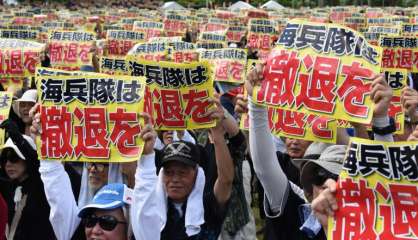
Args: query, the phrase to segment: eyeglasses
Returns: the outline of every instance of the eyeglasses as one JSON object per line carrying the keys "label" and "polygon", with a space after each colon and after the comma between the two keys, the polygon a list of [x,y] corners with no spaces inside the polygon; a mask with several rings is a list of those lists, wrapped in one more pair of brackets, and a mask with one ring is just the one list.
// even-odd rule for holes
{"label": "eyeglasses", "polygon": [[106,166],[108,166],[107,164],[99,163],[87,163],[87,167],[88,171],[91,171],[93,167],[99,172],[103,172],[104,171]]}
{"label": "eyeglasses", "polygon": [[313,176],[312,181],[313,184],[317,186],[322,186],[326,180],[331,178],[332,179],[336,181],[338,180],[338,175],[331,173],[322,168],[316,168],[318,169],[316,172],[315,176]]}
{"label": "eyeglasses", "polygon": [[115,229],[118,223],[119,224],[127,224],[127,223],[122,221],[118,221],[114,216],[108,215],[104,215],[99,217],[94,215],[91,215],[83,219],[84,224],[86,228],[93,228],[98,223],[101,228],[106,231],[111,231]]}

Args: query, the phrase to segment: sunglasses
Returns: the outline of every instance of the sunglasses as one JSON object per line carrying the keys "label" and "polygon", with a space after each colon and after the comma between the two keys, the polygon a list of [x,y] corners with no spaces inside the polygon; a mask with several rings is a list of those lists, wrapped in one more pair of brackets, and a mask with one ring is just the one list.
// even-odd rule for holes
{"label": "sunglasses", "polygon": [[94,215],[92,215],[83,219],[84,225],[87,228],[93,228],[98,223],[101,228],[106,231],[111,231],[115,229],[118,224],[127,224],[127,223],[122,221],[118,221],[114,216],[108,215],[104,215],[99,217]]}
{"label": "sunglasses", "polygon": [[332,179],[336,181],[338,180],[338,175],[336,175],[322,168],[317,168],[316,174],[313,176],[312,180],[312,184],[316,185],[317,186],[322,186],[325,182],[326,180],[331,178]]}
{"label": "sunglasses", "polygon": [[107,164],[97,163],[87,163],[87,167],[88,171],[91,171],[93,167],[99,172],[103,172],[104,171],[106,166],[108,166]]}

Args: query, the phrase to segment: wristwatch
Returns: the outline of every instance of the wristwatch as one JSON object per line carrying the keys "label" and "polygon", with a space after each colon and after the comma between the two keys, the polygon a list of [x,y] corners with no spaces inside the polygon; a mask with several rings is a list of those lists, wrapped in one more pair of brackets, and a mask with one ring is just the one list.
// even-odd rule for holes
{"label": "wristwatch", "polygon": [[372,131],[377,134],[380,135],[385,135],[390,134],[396,131],[396,125],[394,119],[395,118],[390,117],[389,120],[389,125],[384,127],[380,127],[372,126]]}

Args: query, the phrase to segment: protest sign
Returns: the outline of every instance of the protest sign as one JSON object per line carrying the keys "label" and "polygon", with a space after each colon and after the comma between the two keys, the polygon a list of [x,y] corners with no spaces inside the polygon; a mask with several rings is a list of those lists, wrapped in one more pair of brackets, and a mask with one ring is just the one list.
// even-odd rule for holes
{"label": "protest sign", "polygon": [[213,95],[213,82],[210,64],[206,62],[192,63],[184,64],[168,62],[156,62],[141,60],[129,60],[129,70],[132,76],[145,76],[147,80],[147,86],[145,94],[145,105],[144,110],[153,116],[155,128],[161,130],[177,130],[207,128],[215,126],[215,122],[209,118],[206,114],[210,108],[215,107],[209,100]]}
{"label": "protest sign", "polygon": [[380,72],[381,49],[370,45],[363,36],[351,29],[336,25],[312,23],[301,20],[291,20],[277,42],[277,46],[269,56],[264,71],[264,80],[261,86],[257,87],[254,92],[253,98],[255,102],[279,107],[283,109],[317,115],[363,123],[370,123],[373,111],[373,105],[369,97],[371,84],[370,77]]}
{"label": "protest sign", "polygon": [[277,38],[277,33],[274,24],[274,22],[268,19],[250,19],[248,30],[247,41],[247,47],[255,49],[262,49],[267,50],[272,48],[274,42]]}
{"label": "protest sign", "polygon": [[368,32],[373,33],[378,33],[382,35],[399,35],[401,32],[401,27],[399,26],[392,27],[380,26],[369,26]]}
{"label": "protest sign", "polygon": [[100,73],[102,73],[112,75],[129,75],[128,71],[125,58],[115,57],[104,56],[100,58]]}
{"label": "protest sign", "polygon": [[163,21],[164,25],[164,31],[165,35],[170,37],[175,36],[181,36],[181,37],[185,36],[187,29],[188,24],[187,23],[187,19],[183,14],[183,16],[178,14],[172,13],[167,15],[166,15]]}
{"label": "protest sign", "polygon": [[169,50],[168,44],[164,42],[154,42],[150,43],[141,43],[137,44],[128,52],[127,57],[128,58],[138,58],[142,59],[158,61],[163,60],[165,59],[168,53],[168,48]]}
{"label": "protest sign", "polygon": [[226,36],[227,42],[233,42],[238,43],[242,41],[245,36],[246,30],[246,28],[241,26],[230,26],[227,31]]}
{"label": "protest sign", "polygon": [[200,60],[203,61],[207,60],[214,66],[213,77],[214,81],[218,81],[236,83],[243,83],[245,80],[246,67],[247,55],[247,49],[227,48],[226,49],[206,50],[200,52]]}
{"label": "protest sign", "polygon": [[418,36],[418,24],[403,24],[402,27],[402,35],[405,36]]}
{"label": "protest sign", "polygon": [[[0,91],[0,124],[5,120],[9,118],[10,109],[12,105],[13,93],[14,92],[6,92],[2,91],[1,93]],[[3,146],[5,142],[5,131],[2,127],[0,130],[0,146]]]}
{"label": "protest sign", "polygon": [[150,38],[155,37],[161,37],[164,33],[164,27],[163,23],[159,22],[147,21],[136,21],[133,26],[133,30],[136,31],[144,33],[145,39],[147,42]]}
{"label": "protest sign", "polygon": [[367,26],[366,25],[366,19],[363,17],[346,17],[344,20],[344,25],[358,31],[359,29],[359,28]]}
{"label": "protest sign", "polygon": [[380,41],[380,45],[383,49],[382,63],[382,67],[389,68],[399,68],[406,69],[411,72],[418,72],[418,37],[382,37]]}
{"label": "protest sign", "polygon": [[96,39],[95,33],[78,31],[51,31],[49,39],[49,52],[50,56],[51,66],[55,68],[59,68],[69,70],[79,70],[81,66],[86,65],[92,65],[92,48]]}
{"label": "protest sign", "polygon": [[226,31],[219,31],[215,32],[202,32],[199,37],[197,44],[197,48],[214,49],[212,48],[207,48],[203,47],[206,46],[211,47],[211,44],[213,44],[213,46],[219,46],[219,48],[226,48],[227,46],[226,35]]}
{"label": "protest sign", "polygon": [[107,45],[108,55],[111,56],[125,56],[134,45],[141,42],[145,42],[145,34],[142,32],[133,31],[119,30],[109,30],[107,33]]}
{"label": "protest sign", "polygon": [[332,240],[345,240],[368,239],[372,240],[383,239],[418,239],[418,220],[416,216],[418,203],[418,184],[417,149],[418,142],[380,142],[356,138],[352,138],[349,145],[342,171],[338,180],[336,197],[338,209],[328,223],[328,237]]}
{"label": "protest sign", "polygon": [[39,36],[39,32],[38,31],[26,30],[15,30],[9,29],[7,30],[0,30],[0,38],[22,39],[25,40],[38,40]]}
{"label": "protest sign", "polygon": [[170,57],[169,58],[173,61],[177,63],[189,62],[196,61],[197,59],[197,54],[195,45],[192,43],[185,42],[181,41],[176,41],[178,42],[170,42],[169,45],[169,53]]}
{"label": "protest sign", "polygon": [[66,161],[111,162],[125,162],[138,160],[143,149],[143,142],[139,135],[142,124],[138,114],[143,111],[145,79],[140,77],[92,75],[65,76],[37,76],[38,95],[40,96],[41,105],[40,110],[42,131],[38,148],[38,153],[41,159],[54,159]]}
{"label": "protest sign", "polygon": [[41,48],[0,48],[0,74],[3,77],[26,77],[30,76],[34,74],[36,65],[40,62],[40,54],[42,50]]}

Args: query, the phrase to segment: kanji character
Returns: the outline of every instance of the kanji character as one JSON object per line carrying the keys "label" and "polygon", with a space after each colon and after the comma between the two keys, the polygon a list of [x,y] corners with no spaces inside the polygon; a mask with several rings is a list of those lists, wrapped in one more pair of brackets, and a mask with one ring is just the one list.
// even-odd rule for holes
{"label": "kanji character", "polygon": [[301,87],[300,94],[296,98],[296,105],[298,108],[303,104],[309,109],[320,112],[331,113],[334,111],[335,105],[335,99],[336,97],[334,91],[336,87],[336,82],[338,73],[339,65],[339,59],[337,58],[324,57],[318,56],[315,60],[312,76],[305,74],[300,74],[299,79]]}
{"label": "kanji character", "polygon": [[397,64],[396,68],[401,68],[412,69],[413,61],[412,56],[413,58],[413,53],[412,49],[400,49],[402,50],[398,50],[397,59]]}
{"label": "kanji character", "polygon": [[174,55],[173,60],[174,58],[174,62],[179,63],[183,62],[183,56],[182,52],[175,52]]}
{"label": "kanji character", "polygon": [[257,101],[264,101],[271,104],[278,105],[284,105],[286,104],[290,106],[293,104],[294,100],[293,89],[295,85],[296,81],[297,74],[300,64],[300,59],[297,58],[297,53],[293,51],[291,52],[282,51],[272,58],[269,61],[266,66],[264,75],[266,80],[263,82],[260,90],[257,94]]}
{"label": "kanji character", "polygon": [[348,153],[343,165],[343,169],[347,170],[350,176],[356,176],[358,173],[358,161],[357,157],[358,145],[355,143],[351,143],[351,144],[348,150]]}
{"label": "kanji character", "polygon": [[394,68],[395,66],[395,51],[392,49],[385,49],[383,50],[382,59],[382,67],[390,68]]}
{"label": "kanji character", "polygon": [[49,46],[50,59],[51,63],[57,63],[62,62],[63,58],[63,46],[61,43],[57,42],[52,42],[54,43],[50,43]]}
{"label": "kanji character", "polygon": [[114,126],[112,132],[110,136],[110,140],[117,146],[119,152],[123,155],[131,157],[133,156],[137,156],[139,152],[140,148],[136,145],[135,138],[139,136],[140,130],[140,126],[138,120],[137,113],[125,112],[123,108],[117,108],[116,112],[110,113],[109,116],[109,120],[114,122]]}
{"label": "kanji character", "polygon": [[353,50],[352,45],[354,45],[355,37],[353,31],[347,30],[343,28],[330,27],[328,31],[327,40],[326,38],[324,49],[324,53],[328,53],[330,49],[333,52],[337,55],[342,55],[346,54],[349,55],[351,54]]}
{"label": "kanji character", "polygon": [[390,166],[389,160],[383,145],[370,145],[362,144],[360,147],[361,154],[360,155],[360,161],[358,162],[359,170],[362,176],[367,176],[376,172],[385,177],[390,179],[391,175]]}
{"label": "kanji character", "polygon": [[342,84],[337,91],[338,96],[344,104],[344,108],[346,112],[350,115],[364,118],[368,115],[369,107],[364,105],[366,95],[370,93],[370,89],[371,83],[365,83],[363,82],[365,78],[369,78],[373,74],[371,70],[366,68],[361,67],[359,62],[353,62],[351,66],[343,65],[342,69],[342,73],[346,76],[345,80]]}
{"label": "kanji character", "polygon": [[65,106],[59,107],[54,106],[50,107],[41,106],[40,113],[41,111],[41,121],[42,131],[41,138],[42,142],[41,149],[41,156],[47,159],[50,158],[62,158],[66,156],[72,156],[73,152],[73,147],[71,146],[72,128],[72,118],[70,114]]}
{"label": "kanji character", "polygon": [[183,116],[180,96],[180,92],[178,90],[160,89],[162,90],[154,89],[153,93],[153,97],[154,101],[153,108],[157,115],[156,122],[157,126],[180,127],[185,127],[186,125]]}
{"label": "kanji character", "polygon": [[68,62],[69,63],[75,63],[77,62],[78,48],[78,43],[69,43],[69,44],[65,46],[64,51],[64,61]]}
{"label": "kanji character", "polygon": [[380,214],[383,220],[383,230],[379,236],[379,239],[384,240],[410,240],[418,238],[418,218],[417,214],[418,208],[418,189],[416,185],[389,184],[390,193],[393,204],[392,206],[384,204],[380,205],[379,208]]}
{"label": "kanji character", "polygon": [[22,52],[19,48],[19,50],[11,50],[9,53],[9,58],[7,59],[5,59],[6,69],[6,74],[19,75],[23,74],[22,54]]}
{"label": "kanji character", "polygon": [[373,240],[377,238],[377,235],[374,229],[374,223],[377,215],[376,204],[376,197],[372,189],[367,186],[367,181],[361,178],[359,182],[355,182],[350,178],[345,179],[339,179],[338,186],[339,190],[336,197],[340,201],[337,201],[339,211],[336,212],[335,219],[335,228],[332,233],[332,239],[351,240]]}
{"label": "kanji character", "polygon": [[402,147],[389,147],[388,152],[389,150],[389,155],[391,160],[391,164],[393,173],[393,178],[398,180],[402,177],[406,178],[410,181],[418,181],[418,167],[417,163],[418,155],[418,149],[416,146],[413,150],[410,146],[404,146]]}
{"label": "kanji character", "polygon": [[208,98],[208,94],[207,90],[198,91],[195,89],[190,89],[187,93],[183,95],[183,99],[187,101],[187,103],[184,112],[185,115],[190,117],[195,123],[200,124],[208,123],[212,120],[208,117],[210,116],[205,116],[205,114],[208,110],[208,109],[211,105]]}
{"label": "kanji character", "polygon": [[296,39],[296,44],[295,44],[298,49],[304,48],[309,46],[316,50],[318,52],[322,52],[324,45],[326,30],[325,26],[307,25],[303,25],[301,31],[299,35]]}
{"label": "kanji character", "polygon": [[106,109],[102,107],[88,107],[80,110],[77,106],[74,111],[74,115],[80,122],[80,126],[74,126],[74,131],[77,136],[78,141],[75,149],[75,153],[77,157],[81,155],[91,158],[108,158],[110,153],[109,142],[107,138],[107,124]]}
{"label": "kanji character", "polygon": [[116,85],[114,80],[110,78],[111,79],[105,79],[101,78],[99,79],[90,79],[89,82],[89,103],[93,103],[97,101],[101,104],[105,104],[109,102],[113,102],[114,100],[115,85]]}
{"label": "kanji character", "polygon": [[267,34],[265,34],[261,36],[260,41],[260,48],[263,49],[270,49],[271,47],[271,37]]}
{"label": "kanji character", "polygon": [[63,90],[62,89],[63,85],[63,81],[61,80],[47,79],[48,80],[42,79],[41,82],[41,86],[42,94],[41,99],[44,101],[54,101],[54,103],[60,103],[62,100],[62,94]]}
{"label": "kanji character", "polygon": [[108,53],[111,55],[119,55],[119,41],[115,40],[108,40]]}
{"label": "kanji character", "polygon": [[[134,61],[129,61],[129,67],[132,76],[145,76],[144,65],[138,63]],[[147,78],[147,84],[153,83],[148,81],[152,81]]]}
{"label": "kanji character", "polygon": [[258,48],[258,35],[253,33],[251,34],[249,34],[248,39],[247,47],[250,48]]}
{"label": "kanji character", "polygon": [[86,79],[82,78],[80,79],[69,79],[65,81],[65,91],[63,92],[64,102],[68,103],[75,99],[79,100],[81,102],[86,103],[87,101],[87,83]]}
{"label": "kanji character", "polygon": [[229,61],[221,60],[217,60],[219,61],[216,61],[215,80],[216,79],[219,81],[227,81],[228,79],[228,73]]}
{"label": "kanji character", "polygon": [[279,38],[278,43],[279,45],[283,45],[288,48],[293,47],[297,34],[297,32],[300,26],[299,24],[292,24],[288,23]]}

